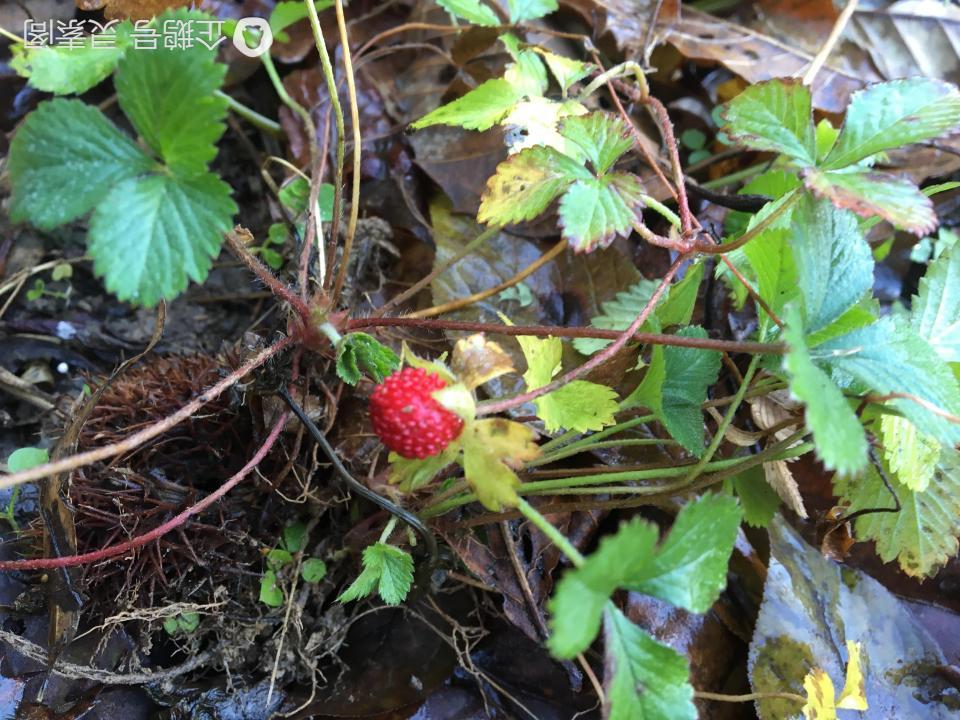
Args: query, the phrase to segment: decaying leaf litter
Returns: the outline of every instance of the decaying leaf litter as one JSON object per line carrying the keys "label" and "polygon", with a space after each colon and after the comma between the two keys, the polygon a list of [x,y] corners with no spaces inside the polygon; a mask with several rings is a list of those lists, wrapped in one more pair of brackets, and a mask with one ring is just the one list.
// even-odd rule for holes
{"label": "decaying leaf litter", "polygon": [[[178,3],[40,1],[4,8],[4,238],[0,243],[3,711],[10,717],[950,717],[959,710],[956,566],[960,475],[960,252],[954,248],[958,126],[954,7],[932,2],[730,3],[712,9],[670,2]],[[371,420],[367,399],[403,365],[408,378],[436,377],[416,398],[387,405],[402,412],[389,431]],[[232,44],[238,36],[249,50],[263,37],[237,27],[239,18],[263,17],[274,43],[266,54],[251,58]],[[402,444],[404,402],[416,402],[417,430]],[[452,428],[437,446],[430,421]]]}

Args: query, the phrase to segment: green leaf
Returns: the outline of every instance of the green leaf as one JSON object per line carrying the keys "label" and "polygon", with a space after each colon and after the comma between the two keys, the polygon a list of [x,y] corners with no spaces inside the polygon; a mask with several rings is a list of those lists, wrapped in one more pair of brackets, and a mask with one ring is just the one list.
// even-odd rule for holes
{"label": "green leaf", "polygon": [[[295,218],[305,212],[309,203],[310,185],[308,181],[298,176],[283,186],[279,191],[278,196],[282,204],[290,211],[291,215]],[[323,222],[331,222],[333,215],[333,205],[335,190],[333,185],[328,183],[322,183],[319,188],[317,204],[320,213],[320,217]]]}
{"label": "green leaf", "polygon": [[590,162],[598,176],[606,173],[622,155],[632,147],[634,141],[625,122],[618,117],[599,111],[582,116],[567,119],[562,123],[561,134],[579,147],[583,154]]}
{"label": "green leaf", "polygon": [[517,153],[498,165],[495,174],[488,180],[486,189],[482,197],[477,219],[481,223],[503,225],[531,220],[539,215],[568,187],[578,179],[588,179],[593,177],[580,163],[550,148],[534,147]]}
{"label": "green leaf", "polygon": [[50,460],[48,450],[34,447],[26,447],[17,449],[7,457],[7,470],[11,473],[15,473],[30,469],[46,463]]}
{"label": "green leaf", "polygon": [[438,4],[452,14],[476,25],[483,26],[499,26],[500,20],[496,13],[487,5],[477,0],[437,0]]}
{"label": "green leaf", "polygon": [[[268,23],[274,37],[282,42],[288,42],[288,37],[284,31],[293,24],[307,17],[308,11],[304,0],[283,0],[275,5],[269,16]],[[315,0],[315,6],[318,13],[332,6],[334,0]]]}
{"label": "green leaf", "polygon": [[852,95],[838,140],[822,164],[823,169],[837,169],[856,163],[879,152],[934,138],[956,127],[960,120],[960,93],[954,85],[933,79],[913,78],[882,83],[868,87]]}
{"label": "green leaf", "polygon": [[[789,230],[777,228],[765,230],[743,247],[743,251],[757,279],[756,290],[775,314],[780,315],[787,303],[795,299],[799,293],[797,277],[797,268],[789,242],[791,234]],[[764,311],[758,307],[757,313],[762,323],[765,316]]]}
{"label": "green leaf", "polygon": [[175,635],[179,630],[179,624],[176,617],[166,617],[163,623],[163,628],[166,633],[171,636]]}
{"label": "green leaf", "polygon": [[610,705],[606,720],[695,720],[698,716],[693,700],[693,688],[689,682],[689,668],[686,658],[671,648],[659,643],[627,619],[611,601],[603,609],[605,648],[604,692]]}
{"label": "green leaf", "polygon": [[113,71],[131,43],[130,35],[134,26],[127,20],[100,33],[86,37],[80,47],[72,47],[47,45],[39,47],[27,47],[21,44],[11,45],[12,58],[9,65],[20,75],[29,79],[30,86],[38,90],[58,95],[83,93],[106,79]]}
{"label": "green leaf", "polygon": [[788,351],[784,358],[784,369],[790,381],[791,394],[806,405],[806,426],[813,434],[817,455],[828,470],[835,470],[842,475],[850,475],[858,472],[866,465],[868,448],[864,430],[855,414],[839,389],[825,372],[815,365],[805,344],[799,310],[792,305],[787,308],[783,336],[788,346]]}
{"label": "green leaf", "polygon": [[837,207],[851,210],[864,217],[870,218],[876,216],[888,221],[895,226],[920,235],[926,235],[936,227],[937,220],[932,201],[911,182],[886,173],[863,171],[857,167],[849,170],[825,172],[813,170],[806,173],[804,179],[805,185],[819,196],[828,199]]}
{"label": "green leaf", "polygon": [[83,216],[105,197],[115,184],[150,170],[156,164],[124,135],[96,108],[77,100],[57,99],[40,104],[26,119],[16,133],[10,146],[8,166],[13,193],[11,204],[11,218],[16,221],[28,220],[38,228],[48,230]]}
{"label": "green leaf", "polygon": [[320,581],[327,575],[327,567],[323,560],[316,558],[308,558],[303,563],[301,567],[301,576],[304,581],[310,583],[315,583]]}
{"label": "green leaf", "polygon": [[96,274],[105,277],[106,287],[120,299],[147,306],[155,305],[159,300],[172,298],[187,286],[188,278],[202,283],[238,208],[230,197],[230,187],[210,173],[191,178],[177,179],[168,175],[151,175],[141,180],[129,179],[115,186],[98,206],[91,219],[88,243]]}
{"label": "green leaf", "polygon": [[[115,81],[119,104],[145,142],[159,155],[175,174],[190,175],[204,172],[217,153],[216,143],[225,130],[226,100],[216,95],[226,75],[226,65],[216,62],[216,48],[211,50],[198,43],[187,49],[160,48],[146,52],[130,52],[123,57],[118,66]],[[210,19],[203,13],[178,11],[161,15],[156,21],[159,25],[168,20],[185,20]]]}
{"label": "green leaf", "polygon": [[540,54],[556,79],[565,98],[570,86],[589,75],[594,69],[593,65],[559,55],[537,47],[535,51]]}
{"label": "green leaf", "polygon": [[914,298],[911,316],[911,324],[920,336],[930,344],[943,360],[953,363],[960,362],[960,247],[953,247],[931,262],[924,277],[920,281],[918,295]]}
{"label": "green leaf", "polygon": [[384,602],[389,605],[397,605],[405,599],[413,583],[413,560],[410,554],[399,548],[382,542],[378,542],[365,548],[362,558],[363,570],[356,580],[337,599],[343,603],[369,596],[376,589]]}
{"label": "green leaf", "polygon": [[616,534],[602,538],[597,549],[581,567],[569,570],[563,575],[549,604],[552,632],[547,644],[554,657],[566,659],[572,658],[589,647],[599,631],[604,608],[613,592],[624,584],[627,578],[638,573],[647,562],[658,536],[656,526],[638,517],[621,525]]}
{"label": "green leaf", "polygon": [[391,452],[388,457],[390,468],[389,483],[399,485],[401,491],[407,493],[416,490],[430,482],[443,468],[455,461],[461,450],[459,444],[454,443],[447,446],[440,454],[421,459],[408,459]]}
{"label": "green leaf", "polygon": [[187,633],[191,633],[195,631],[199,625],[200,617],[198,613],[194,612],[184,612],[176,619],[180,629]]}
{"label": "green leaf", "polygon": [[597,431],[615,423],[615,415],[619,408],[616,391],[604,385],[580,380],[575,380],[535,400],[538,416],[544,421],[545,431],[552,432],[562,429],[574,430],[578,432]]}
{"label": "green leaf", "polygon": [[[614,300],[602,302],[602,313],[590,319],[591,327],[609,330],[624,331],[631,325],[646,304],[658,285],[655,281],[642,279],[624,291],[617,293]],[[654,314],[660,328],[689,324],[704,271],[704,263],[697,263],[690,266],[682,280],[673,284],[655,309]],[[575,338],[572,343],[577,351],[590,356],[613,341],[591,338]],[[645,332],[653,330],[652,321],[648,320],[639,329]]]}
{"label": "green leaf", "polygon": [[798,80],[777,79],[759,83],[750,86],[728,103],[723,116],[728,124],[722,129],[731,139],[739,141],[750,148],[784,154],[805,166],[815,165],[816,147],[809,89]]}
{"label": "green leaf", "polygon": [[741,520],[742,514],[736,499],[726,495],[708,494],[686,504],[678,514],[667,536],[647,563],[625,576],[625,585],[629,588],[655,597],[692,612],[704,613],[713,605],[726,585],[728,564]]}
{"label": "green leaf", "polygon": [[[870,513],[857,518],[854,529],[859,540],[875,540],[877,553],[886,562],[897,559],[902,569],[913,577],[931,577],[958,552],[960,528],[960,453],[950,448],[944,448],[937,463],[935,476],[926,491],[918,492],[906,487],[894,474],[889,480],[903,507],[899,513]],[[855,478],[834,478],[834,489],[850,512],[871,508],[893,508],[894,501],[875,469],[871,466],[866,474]]]}
{"label": "green leaf", "polygon": [[350,385],[356,385],[363,371],[376,383],[382,383],[385,377],[400,367],[400,360],[394,351],[366,333],[354,332],[343,337],[337,346],[336,372],[339,377]]}
{"label": "green leaf", "polygon": [[306,525],[302,523],[298,522],[284,528],[283,533],[283,546],[291,553],[297,553],[304,549],[306,538]]}
{"label": "green leaf", "polygon": [[614,173],[602,177],[579,180],[564,193],[559,206],[559,217],[562,233],[576,252],[590,252],[597,248],[607,247],[617,235],[628,236],[635,222],[640,221],[640,211],[643,206],[643,188],[638,178],[631,174]]}
{"label": "green leaf", "polygon": [[281,588],[278,586],[276,573],[272,570],[266,570],[263,575],[260,582],[260,586],[259,601],[270,607],[279,607],[283,605],[284,601],[284,594]]}
{"label": "green leaf", "polygon": [[874,263],[869,246],[859,231],[857,219],[852,213],[838,209],[825,200],[818,200],[804,193],[794,210],[793,247],[797,276],[805,313],[805,327],[808,333],[819,330],[828,325],[855,304],[872,288]]}
{"label": "green leaf", "polygon": [[882,442],[886,461],[891,471],[896,474],[903,484],[912,491],[921,492],[926,490],[934,473],[941,449],[940,444],[931,438],[919,432],[911,422],[901,417],[890,415],[883,415],[880,420]]}
{"label": "green leaf", "polygon": [[459,98],[432,111],[411,125],[414,130],[434,125],[460,126],[472,130],[487,130],[505,117],[514,106],[522,99],[522,95],[504,78],[488,80]]}
{"label": "green leaf", "polygon": [[538,54],[533,49],[519,51],[515,56],[516,61],[507,65],[504,78],[521,98],[530,98],[541,97],[546,91],[548,87],[548,79],[546,69]]}
{"label": "green leaf", "polygon": [[767,527],[773,518],[780,504],[780,499],[776,492],[766,480],[764,471],[761,466],[756,466],[745,471],[733,478],[732,485],[742,506],[744,522],[753,527]]}
{"label": "green leaf", "polygon": [[274,548],[269,551],[266,557],[267,564],[271,569],[276,570],[292,562],[292,554],[286,550],[279,548]]}
{"label": "green leaf", "polygon": [[510,23],[515,24],[531,20],[537,19],[555,11],[558,9],[557,0],[508,0],[508,4],[510,15]]}
{"label": "green leaf", "polygon": [[960,427],[941,415],[925,407],[923,402],[953,415],[960,414],[960,389],[949,368],[926,341],[905,325],[897,325],[892,318],[886,317],[871,325],[858,329],[817,346],[812,352],[814,359],[823,362],[841,381],[852,379],[880,394],[903,393],[918,398],[920,402],[910,399],[893,399],[888,403],[916,426],[918,430],[949,446],[960,442]]}
{"label": "green leaf", "polygon": [[[619,408],[616,392],[607,386],[576,380],[535,400],[534,404],[537,409],[537,415],[544,421],[546,432],[553,432],[562,428],[583,432],[600,429],[615,422],[615,414]],[[527,362],[528,367],[523,376],[529,390],[537,389],[549,383],[561,370],[562,346],[561,338],[551,337],[543,339],[521,335],[518,340]]]}

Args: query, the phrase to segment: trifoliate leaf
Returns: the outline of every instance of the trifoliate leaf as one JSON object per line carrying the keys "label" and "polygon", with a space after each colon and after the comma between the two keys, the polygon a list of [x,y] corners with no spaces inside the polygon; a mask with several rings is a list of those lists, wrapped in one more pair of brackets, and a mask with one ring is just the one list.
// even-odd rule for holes
{"label": "trifoliate leaf", "polygon": [[815,163],[816,149],[811,110],[810,90],[799,81],[778,79],[759,83],[750,86],[728,103],[723,115],[727,123],[723,130],[730,138],[754,149],[784,154],[803,165],[810,166]]}
{"label": "trifoliate leaf", "polygon": [[336,372],[339,377],[350,385],[356,385],[362,373],[366,373],[376,383],[381,383],[387,375],[399,368],[400,360],[394,351],[366,333],[355,332],[344,335],[337,346]]}
{"label": "trifoliate leaf", "polygon": [[486,130],[500,122],[522,98],[521,94],[503,77],[486,81],[463,96],[432,111],[411,125],[414,130],[434,125],[457,126],[472,130]]}
{"label": "trifoliate leaf", "polygon": [[[858,517],[855,522],[856,538],[862,541],[875,540],[877,554],[886,562],[897,559],[904,572],[915,577],[931,577],[951,558],[958,554],[960,527],[960,452],[944,447],[937,463],[935,475],[925,492],[915,492],[900,482],[896,475],[889,475],[888,479],[903,507],[900,512],[875,512]],[[865,474],[854,478],[834,478],[834,490],[851,512],[872,508],[893,508],[894,501],[875,468],[871,466]]]}
{"label": "trifoliate leaf", "polygon": [[305,582],[312,583],[318,582],[326,576],[327,572],[327,567],[324,561],[318,558],[308,558],[302,564],[300,572],[302,578]]}
{"label": "trifoliate leaf", "polygon": [[[146,52],[129,52],[121,60],[117,68],[115,83],[119,104],[145,142],[161,157],[174,174],[187,176],[204,172],[217,153],[216,143],[225,130],[226,100],[215,93],[222,85],[227,69],[225,64],[216,62],[217,51],[196,43],[190,48],[160,48]],[[160,16],[156,22],[161,24],[169,20],[187,20],[210,19],[203,12],[175,11]]]}
{"label": "trifoliate leaf", "polygon": [[26,447],[17,449],[7,457],[7,468],[8,472],[13,473],[21,472],[46,463],[50,460],[48,450],[34,447]]}
{"label": "trifoliate leaf", "polygon": [[888,403],[915,425],[918,430],[949,446],[960,442],[960,426],[943,416],[943,412],[954,415],[960,414],[960,388],[948,365],[943,362],[930,345],[905,324],[896,324],[893,318],[887,317],[874,323],[823,343],[811,351],[812,357],[826,366],[842,381],[850,378],[879,394],[905,394],[915,399],[892,399]]}
{"label": "trifoliate leaf", "polygon": [[932,201],[911,182],[886,173],[863,171],[856,167],[845,170],[826,172],[811,170],[804,174],[804,184],[818,196],[828,199],[835,207],[848,209],[866,218],[878,217],[888,221],[895,226],[922,236],[932,232],[938,224]]}
{"label": "trifoliate leaf", "polygon": [[413,583],[413,560],[409,553],[395,546],[380,541],[365,548],[362,557],[363,570],[353,583],[339,596],[338,601],[344,603],[365,597],[377,590],[382,600],[389,605],[397,605],[405,599]]}
{"label": "trifoliate leaf", "polygon": [[557,0],[508,0],[508,4],[511,24],[515,24],[537,19],[555,11],[558,9]]}
{"label": "trifoliate leaf", "polygon": [[131,43],[132,22],[125,21],[85,38],[79,47],[49,45],[30,47],[20,44],[12,45],[10,67],[20,75],[27,78],[30,86],[38,90],[58,95],[83,93],[101,82],[111,74]]}
{"label": "trifoliate leaf", "polygon": [[640,212],[643,206],[643,187],[638,178],[631,174],[613,173],[602,177],[578,180],[564,194],[559,205],[559,216],[562,233],[576,252],[590,252],[597,248],[607,247],[617,235],[628,236],[635,223],[640,222]]}
{"label": "trifoliate leaf", "polygon": [[784,369],[790,381],[790,393],[806,405],[806,426],[813,434],[817,454],[828,470],[835,470],[842,475],[850,475],[859,472],[867,463],[867,443],[864,430],[857,417],[840,390],[827,374],[813,363],[805,343],[799,309],[792,305],[787,308],[783,337],[789,347],[784,359]]}
{"label": "trifoliate leaf", "polygon": [[[624,331],[631,325],[657,288],[658,282],[642,279],[624,291],[617,293],[614,300],[601,303],[602,312],[589,320],[591,327],[608,330]],[[695,263],[689,267],[682,280],[673,284],[654,310],[654,314],[659,327],[664,328],[676,325],[687,325],[690,321],[704,271],[704,263]],[[577,351],[590,356],[613,341],[591,338],[574,338],[573,343]],[[649,319],[639,330],[646,332],[652,331],[653,325]]]}
{"label": "trifoliate leaf", "polygon": [[489,340],[481,333],[457,340],[451,360],[452,370],[463,384],[471,390],[495,378],[508,373],[515,372],[511,357],[498,343]]}
{"label": "trifoliate leaf", "polygon": [[895,473],[903,484],[913,491],[920,492],[926,490],[933,475],[940,455],[941,447],[937,441],[919,432],[909,420],[898,416],[884,415],[881,419],[881,434],[885,457],[891,472]]}
{"label": "trifoliate leaf", "polygon": [[562,135],[580,148],[581,152],[589,161],[598,175],[602,175],[608,171],[620,157],[632,147],[634,141],[625,122],[618,117],[602,112],[594,112],[584,116],[564,120],[561,130]]}
{"label": "trifoliate leaf", "polygon": [[189,278],[199,283],[205,279],[237,207],[230,197],[230,188],[213,174],[205,174],[190,178],[177,179],[169,175],[151,175],[141,179],[128,179],[115,186],[97,207],[91,219],[88,242],[96,273],[104,277],[106,287],[120,299],[147,306],[155,305],[159,300],[172,298],[186,287]]}
{"label": "trifoliate leaf", "polygon": [[914,298],[911,319],[912,325],[919,335],[930,344],[943,360],[953,363],[960,362],[960,247],[955,247],[947,251],[931,262],[925,275],[920,282],[918,295]]}
{"label": "trifoliate leaf", "polygon": [[767,527],[780,505],[780,499],[777,493],[765,479],[765,473],[762,467],[753,467],[733,478],[732,484],[743,510],[743,516],[744,522],[753,527]]}
{"label": "trifoliate leaf", "polygon": [[496,173],[488,180],[486,189],[482,197],[477,219],[481,223],[503,225],[531,220],[539,215],[568,187],[578,179],[588,179],[592,176],[580,163],[552,149],[536,146],[512,156],[497,166]]}
{"label": "trifoliate leaf", "polygon": [[[599,430],[615,422],[615,414],[619,409],[616,392],[609,387],[585,381],[576,380],[535,400],[538,416],[544,421],[546,432],[553,432],[562,428],[583,432]],[[552,337],[544,339],[522,336],[517,338],[529,366],[523,376],[529,390],[534,390],[547,384],[561,371],[562,343],[559,338]]]}
{"label": "trifoliate leaf", "polygon": [[629,578],[638,574],[647,563],[658,536],[656,526],[638,517],[621,525],[615,534],[602,539],[597,549],[581,567],[569,570],[563,575],[549,604],[552,632],[547,644],[554,657],[571,658],[589,648],[599,631],[604,608],[614,590],[624,585]]}
{"label": "trifoliate leaf", "polygon": [[828,325],[855,304],[872,288],[874,263],[869,246],[859,230],[857,219],[852,213],[835,208],[830,202],[804,194],[794,209],[793,237],[792,242],[798,281],[803,301],[806,333],[812,333]]}
{"label": "trifoliate leaf", "polygon": [[437,0],[438,4],[450,13],[475,25],[484,26],[496,26],[500,24],[500,20],[496,13],[487,5],[479,0]]}
{"label": "trifoliate leaf", "polygon": [[11,218],[16,221],[28,220],[38,228],[48,230],[83,216],[105,197],[115,184],[148,171],[157,164],[122,133],[97,108],[76,100],[57,99],[40,104],[26,119],[16,133],[10,147],[8,166],[13,193],[11,204]]}
{"label": "trifoliate leaf", "polygon": [[[309,202],[310,188],[310,183],[302,177],[296,177],[285,185],[279,190],[278,197],[281,202],[290,212],[294,219],[306,211]],[[322,183],[319,188],[317,204],[321,221],[330,222],[333,216],[333,205],[335,192],[334,185],[327,183]]]}
{"label": "trifoliate leaf", "polygon": [[562,92],[565,98],[569,87],[591,73],[595,67],[591,64],[583,62],[562,56],[540,48],[535,48],[536,52],[541,55],[560,86]]}
{"label": "trifoliate leaf", "polygon": [[608,601],[603,611],[605,648],[604,690],[609,706],[607,720],[695,720],[698,716],[693,700],[693,688],[689,681],[689,669],[687,659],[676,651],[656,641],[640,628],[630,622],[614,604]]}
{"label": "trifoliate leaf", "polygon": [[[701,406],[706,399],[707,389],[716,382],[720,365],[720,354],[715,351],[702,350],[696,348],[655,346],[652,351],[650,364],[642,382],[621,405],[622,409],[641,406],[650,409],[663,423],[674,439],[690,452],[698,456],[702,455],[704,446],[703,436],[704,430]],[[681,330],[677,334],[686,337],[706,338],[708,333],[700,327],[692,326]]]}
{"label": "trifoliate leaf", "polygon": [[488,509],[496,512],[505,507],[516,507],[518,500],[516,488],[521,483],[514,470],[525,462],[536,458],[540,453],[533,430],[524,425],[501,418],[494,418],[474,421],[467,424],[460,437],[463,449],[463,462],[465,478],[477,496],[478,500]]}
{"label": "trifoliate leaf", "polygon": [[851,97],[842,129],[835,145],[822,164],[824,169],[837,169],[856,163],[879,152],[934,138],[956,127],[960,121],[960,93],[953,84],[927,78],[913,78],[876,84],[854,93]]}
{"label": "trifoliate leaf", "polygon": [[742,517],[740,508],[736,500],[728,495],[708,494],[685,505],[678,514],[668,534],[646,564],[624,576],[627,588],[650,595],[692,612],[704,613],[713,605],[726,585],[727,568]]}

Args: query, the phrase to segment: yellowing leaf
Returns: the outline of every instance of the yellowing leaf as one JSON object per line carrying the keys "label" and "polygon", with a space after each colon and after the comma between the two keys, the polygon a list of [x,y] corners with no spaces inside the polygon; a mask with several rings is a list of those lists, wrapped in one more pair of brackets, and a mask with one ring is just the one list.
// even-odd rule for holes
{"label": "yellowing leaf", "polygon": [[390,464],[389,480],[391,484],[399,485],[400,490],[404,492],[412,492],[429,483],[438,472],[456,460],[461,450],[461,444],[459,438],[448,445],[440,454],[422,459],[413,458],[407,459],[395,453],[391,452],[388,459]]}
{"label": "yellowing leaf", "polygon": [[479,501],[489,510],[498,511],[505,507],[515,507],[519,501],[515,490],[521,482],[512,468],[538,456],[540,451],[535,441],[534,431],[524,425],[501,418],[493,418],[472,422],[465,428],[461,437],[464,452],[463,463],[466,480],[476,494]]}
{"label": "yellowing leaf", "polygon": [[522,376],[530,390],[538,388],[549,383],[561,368],[562,343],[559,337],[549,337],[544,339],[528,336],[521,336],[517,338],[527,362],[527,369]]}
{"label": "yellowing leaf", "polygon": [[594,69],[593,65],[561,56],[540,48],[534,50],[541,55],[560,86],[564,96],[571,85],[589,75]]}
{"label": "yellowing leaf", "polygon": [[819,668],[813,668],[804,679],[804,689],[807,694],[807,701],[802,710],[805,720],[837,720],[835,700],[835,691],[833,683],[827,673]]}
{"label": "yellowing leaf", "polygon": [[846,643],[848,654],[845,685],[837,703],[837,708],[864,711],[868,710],[868,704],[865,695],[865,679],[861,667],[861,656],[862,644],[848,639]]}
{"label": "yellowing leaf", "polygon": [[499,344],[486,339],[482,332],[457,341],[451,358],[452,369],[459,379],[468,389],[472,389],[499,376],[514,371],[512,360]]}
{"label": "yellowing leaf", "polygon": [[462,383],[459,382],[432,393],[432,397],[442,406],[459,416],[466,422],[472,421],[476,414],[476,402],[473,392]]}
{"label": "yellowing leaf", "polygon": [[540,145],[551,147],[566,155],[581,161],[583,156],[578,147],[560,134],[558,127],[559,121],[566,117],[585,114],[587,110],[583,105],[575,101],[558,102],[544,97],[534,97],[529,100],[518,103],[513,109],[501,122],[507,129],[506,139],[510,154],[516,153],[524,149]]}
{"label": "yellowing leaf", "polygon": [[922,492],[926,490],[933,475],[940,455],[941,445],[935,439],[919,431],[914,424],[904,418],[885,414],[881,420],[881,430],[885,457],[891,471],[897,474],[899,480],[914,492]]}

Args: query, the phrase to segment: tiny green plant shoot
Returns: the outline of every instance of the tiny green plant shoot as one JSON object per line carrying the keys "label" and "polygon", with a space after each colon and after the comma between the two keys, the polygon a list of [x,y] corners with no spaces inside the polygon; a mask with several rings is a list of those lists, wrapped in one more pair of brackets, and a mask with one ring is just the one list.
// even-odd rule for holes
{"label": "tiny green plant shoot", "polygon": [[[603,252],[618,236],[636,235],[676,252],[677,260],[661,282],[641,280],[607,301],[572,343],[584,361],[565,370],[561,332],[518,333],[526,365],[521,396],[480,400],[479,389],[515,369],[503,348],[479,333],[458,341],[449,359],[420,359],[404,346],[400,356],[357,328],[377,325],[359,318],[332,322],[333,307],[301,303],[255,259],[248,266],[334,347],[338,377],[353,386],[365,376],[379,384],[399,367],[420,368],[444,380],[433,399],[462,420],[462,431],[436,455],[419,459],[390,454],[390,480],[403,493],[429,494],[419,514],[428,519],[476,501],[492,511],[516,510],[558,547],[570,563],[550,603],[550,651],[562,660],[581,656],[603,636],[605,718],[694,719],[696,712],[687,659],[629,621],[614,599],[619,590],[637,591],[693,613],[706,612],[725,588],[727,566],[741,521],[763,527],[780,505],[760,468],[812,452],[834,474],[834,490],[861,540],[875,540],[878,554],[915,577],[930,577],[958,551],[960,507],[960,248],[938,243],[910,308],[883,315],[872,292],[875,255],[864,233],[881,221],[923,237],[938,226],[930,196],[948,186],[922,188],[880,169],[888,151],[938,137],[960,126],[960,92],[952,85],[929,79],[899,80],[866,87],[852,96],[842,127],[814,122],[810,89],[793,79],[753,84],[720,110],[724,140],[773,158],[744,190],[772,198],[757,214],[730,213],[723,242],[710,241],[688,209],[672,124],[635,63],[605,69],[525,42],[523,26],[557,9],[555,0],[507,0],[510,27],[498,38],[509,60],[503,72],[414,122],[413,129],[449,124],[477,132],[502,125],[510,153],[487,182],[476,220],[492,232],[555,212],[560,235],[575,253]],[[253,122],[264,123],[220,91],[225,69],[208,50],[131,52],[121,23],[116,52],[20,50],[13,66],[36,87],[60,95],[81,93],[113,74],[119,105],[138,136],[132,139],[96,108],[74,98],[45,101],[22,123],[10,147],[13,217],[47,230],[89,216],[88,246],[96,271],[119,299],[150,306],[205,278],[237,211],[226,184],[210,169],[229,107]],[[535,495],[580,496],[578,507],[606,507],[595,495],[623,496],[620,506],[691,495],[665,534],[647,520],[632,518],[585,556],[535,508]],[[637,149],[636,130],[627,116],[596,110],[593,96],[617,80],[616,89],[652,111],[672,163],[677,213],[651,196],[625,160]],[[720,257],[717,270],[737,300],[756,305],[757,340],[720,345],[692,321],[697,295],[709,267],[707,256]],[[675,467],[631,470],[598,468],[596,473],[521,482],[519,472],[601,448],[650,443],[673,446],[685,456]],[[364,552],[362,573],[339,597],[343,603],[376,594],[389,605],[403,602],[413,584],[413,557],[392,541],[396,517]],[[308,234],[310,217],[336,221],[337,185],[320,187],[318,208],[309,208],[311,184],[304,176],[281,188],[280,199],[289,219],[248,250],[274,269],[281,267],[289,233]],[[785,390],[804,412],[785,432],[716,457],[744,401]],[[266,555],[259,599],[271,608],[284,604],[283,578],[298,560],[302,579],[314,583],[326,574],[320,558],[302,559],[305,529],[292,526]],[[708,435],[704,405],[722,367],[721,349],[752,354],[739,387],[717,414],[716,432]],[[642,376],[628,396],[582,377],[617,353],[630,351]],[[500,28],[501,16],[481,0],[437,0],[458,22]],[[279,3],[270,21],[275,35],[315,10],[303,3]],[[507,314],[524,297],[520,289],[499,297],[503,325],[487,325],[487,333],[516,334]],[[680,136],[694,163],[710,154],[704,137]],[[521,405],[535,413],[546,440],[531,425],[501,416]],[[191,632],[192,618],[168,618],[167,632]],[[668,440],[635,434],[655,421],[668,431]],[[462,478],[437,488],[435,476],[453,465]],[[662,217],[671,229],[661,236],[652,229]],[[199,17],[181,10],[163,18]]]}

